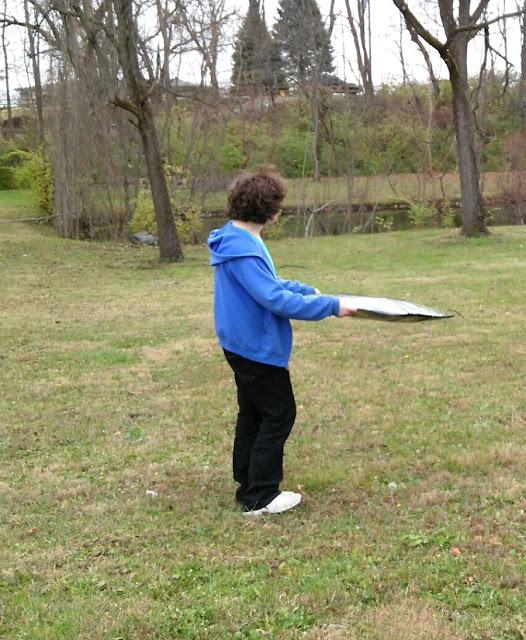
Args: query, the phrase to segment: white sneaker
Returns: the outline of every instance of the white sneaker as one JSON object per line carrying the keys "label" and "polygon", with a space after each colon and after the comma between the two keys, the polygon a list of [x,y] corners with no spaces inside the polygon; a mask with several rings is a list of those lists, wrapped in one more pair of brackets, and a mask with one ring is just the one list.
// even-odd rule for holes
{"label": "white sneaker", "polygon": [[263,508],[245,512],[244,516],[255,516],[268,513],[272,513],[274,514],[283,512],[291,509],[298,505],[302,501],[302,496],[301,494],[288,491],[283,491],[267,505]]}

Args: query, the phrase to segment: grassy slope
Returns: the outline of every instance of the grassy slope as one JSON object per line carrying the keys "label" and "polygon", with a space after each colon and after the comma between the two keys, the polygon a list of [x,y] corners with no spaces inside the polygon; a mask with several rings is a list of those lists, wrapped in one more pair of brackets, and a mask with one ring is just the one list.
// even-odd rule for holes
{"label": "grassy slope", "polygon": [[[526,234],[524,228],[500,228],[488,239],[460,240],[450,230],[270,242],[270,247],[282,275],[311,282],[323,290],[388,294],[463,313],[464,317],[433,323],[402,325],[334,318],[318,323],[295,323],[295,347],[291,367],[299,406],[297,423],[287,447],[285,488],[302,487],[306,500],[293,514],[247,521],[234,504],[229,457],[235,408],[233,381],[215,342],[211,315],[212,277],[204,247],[188,248],[185,264],[158,267],[156,250],[66,241],[43,235],[36,227],[1,224],[0,387],[0,638],[37,640],[212,638],[345,638],[388,639],[522,638],[526,632],[526,515],[526,403],[524,399]],[[12,216],[3,204],[0,219]]]}
{"label": "grassy slope", "polygon": [[[406,203],[410,201],[437,201],[445,196],[452,203],[460,200],[459,174],[436,175],[432,178],[422,174],[400,174],[387,176],[358,176],[350,180],[346,178],[326,178],[317,182],[309,179],[288,179],[289,191],[284,203],[285,208],[295,208],[300,204],[319,206],[328,203],[335,205],[347,203],[390,206],[396,203]],[[484,173],[483,178],[483,193],[486,198],[502,197],[508,189],[512,189],[513,173]],[[225,192],[218,192],[208,195],[205,204],[206,209],[217,211],[224,210]]]}

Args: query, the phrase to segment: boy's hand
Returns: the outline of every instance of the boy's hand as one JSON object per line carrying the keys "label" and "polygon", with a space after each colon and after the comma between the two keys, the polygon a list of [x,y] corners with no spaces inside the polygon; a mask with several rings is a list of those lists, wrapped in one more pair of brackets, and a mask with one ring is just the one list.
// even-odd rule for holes
{"label": "boy's hand", "polygon": [[355,316],[357,315],[357,309],[353,307],[345,301],[344,297],[340,302],[338,317]]}

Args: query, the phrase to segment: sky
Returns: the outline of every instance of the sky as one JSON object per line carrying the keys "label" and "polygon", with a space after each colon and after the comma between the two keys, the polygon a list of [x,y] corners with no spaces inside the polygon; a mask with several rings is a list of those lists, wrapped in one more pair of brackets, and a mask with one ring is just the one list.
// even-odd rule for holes
{"label": "sky", "polygon": [[[373,81],[376,86],[400,82],[402,76],[402,68],[400,60],[400,13],[391,0],[370,0],[370,6],[372,27],[372,61]],[[344,0],[335,0],[335,8],[340,17],[335,27],[332,40],[336,72],[343,80],[359,82],[352,40],[347,21]],[[409,76],[417,80],[425,81],[429,78],[421,53],[407,35],[404,35],[403,46],[406,71]],[[432,16],[433,9],[436,13],[436,3],[432,0],[408,0],[409,8],[416,12],[427,27],[432,30],[434,35],[441,37],[443,33],[438,24],[438,16]],[[516,21],[508,20],[506,24],[511,33],[508,39],[508,55],[516,66],[516,70],[520,71],[520,37]],[[491,15],[501,15],[512,12],[516,8],[517,0],[490,0]],[[263,0],[266,20],[270,30],[276,21],[279,0]],[[477,38],[470,46],[471,56],[471,66],[475,74],[480,65],[482,51],[480,46],[481,38]],[[435,73],[438,77],[448,78],[447,69],[436,53],[430,48]],[[245,16],[249,0],[228,0],[230,6],[238,9],[241,16]],[[321,13],[325,16],[329,10],[330,0],[317,0]],[[503,39],[498,33],[498,26],[491,29],[496,34],[495,43],[502,44]],[[497,68],[504,70],[504,65],[497,57]],[[426,16],[421,6],[426,6],[431,16]],[[223,71],[223,77],[229,78],[230,69]],[[225,56],[225,66],[230,65],[230,60]],[[351,7],[356,6],[356,0],[351,0]],[[472,1],[474,7],[479,2]]]}
{"label": "sky", "polygon": [[[400,14],[392,0],[369,0],[372,23],[372,59],[373,81],[376,86],[399,83],[402,78],[402,68],[400,60]],[[355,60],[355,55],[345,10],[345,0],[335,0],[335,8],[339,16],[333,32],[332,44],[334,51],[335,72],[342,80],[360,83]],[[425,82],[429,78],[422,55],[404,32],[403,48],[406,72],[410,78]],[[28,86],[31,82],[26,74],[27,57],[22,54],[25,46],[15,41],[16,34],[10,30],[8,37],[17,53],[16,74],[11,73],[11,87]],[[421,7],[426,7],[428,14],[436,9],[436,0],[407,0],[410,8],[417,12],[425,24],[442,40],[443,36],[437,17],[426,15]],[[520,37],[517,20],[509,20],[505,23],[509,31],[508,44],[508,57],[515,65],[516,72],[520,71]],[[219,66],[219,81],[228,86],[231,77],[232,51],[231,46],[221,54]],[[199,82],[199,62],[196,58],[185,61],[179,76],[183,80]],[[490,0],[491,15],[500,15],[514,11],[519,0]],[[279,0],[262,0],[269,29],[276,23]],[[479,37],[470,44],[471,58],[470,73],[477,73],[482,56]],[[237,9],[238,14],[238,26],[248,10],[248,0],[226,0],[229,10]],[[430,48],[435,73],[438,77],[448,78],[447,69],[436,53]],[[502,50],[503,37],[498,32],[499,27],[495,25],[491,28],[495,37],[492,44]],[[330,0],[317,0],[322,14],[328,13]],[[19,0],[7,0],[13,7],[13,13],[20,9]],[[0,79],[0,102],[4,101],[4,83]],[[498,70],[503,70],[505,64],[496,56]],[[355,6],[357,0],[350,0],[351,6]],[[238,27],[233,29],[232,42]]]}

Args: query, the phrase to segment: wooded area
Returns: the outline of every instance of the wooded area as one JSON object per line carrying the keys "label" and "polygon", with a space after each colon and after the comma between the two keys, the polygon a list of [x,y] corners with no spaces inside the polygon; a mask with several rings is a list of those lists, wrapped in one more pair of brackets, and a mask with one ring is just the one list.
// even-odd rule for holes
{"label": "wooded area", "polygon": [[[487,234],[487,216],[481,188],[481,171],[509,172],[500,195],[523,211],[526,201],[524,174],[526,167],[526,85],[525,20],[526,0],[497,7],[488,0],[472,4],[470,0],[411,3],[393,0],[401,15],[400,30],[409,33],[429,71],[429,81],[417,83],[406,73],[398,84],[375,86],[370,4],[363,0],[329,1],[322,6],[314,0],[280,0],[274,25],[267,24],[264,0],[251,0],[241,15],[225,0],[78,0],[3,0],[1,20],[5,95],[0,152],[0,187],[31,186],[41,213],[51,215],[63,237],[96,237],[103,232],[120,239],[132,228],[156,232],[162,263],[184,259],[183,246],[200,218],[207,194],[223,189],[238,171],[270,162],[287,177],[318,181],[325,177],[346,177],[349,190],[342,209],[354,205],[353,179],[360,175],[412,173],[437,177],[456,171],[460,174],[463,235]],[[344,22],[353,48],[352,83],[335,74],[333,42],[336,21]],[[13,94],[11,33],[22,33],[25,59],[32,85]],[[506,24],[519,24],[522,40],[520,69],[507,58]],[[435,224],[440,224],[450,204],[444,191],[420,204],[436,209]],[[485,58],[475,74],[468,69],[468,48],[474,39],[482,43]],[[219,82],[219,58],[232,43],[231,80],[227,87]],[[201,76],[197,84],[180,80],[188,52],[192,52]],[[449,80],[438,80],[429,51],[436,50],[448,68]],[[441,29],[432,24],[435,10]],[[493,26],[500,26],[496,43]]]}

